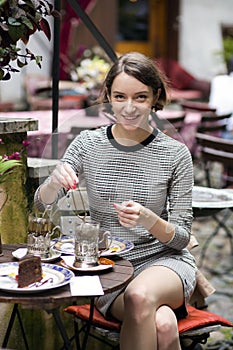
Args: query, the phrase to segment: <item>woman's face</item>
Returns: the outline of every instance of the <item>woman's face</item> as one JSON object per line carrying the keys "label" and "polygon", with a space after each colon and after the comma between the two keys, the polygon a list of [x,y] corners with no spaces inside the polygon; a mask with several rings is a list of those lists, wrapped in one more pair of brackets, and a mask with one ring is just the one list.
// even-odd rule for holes
{"label": "woman's face", "polygon": [[148,118],[151,111],[151,107],[155,102],[157,98],[153,95],[153,91],[151,87],[144,84],[135,78],[123,72],[121,72],[114,80],[112,85],[111,92],[110,100],[112,105],[112,108],[118,123],[122,124],[123,127],[129,130],[137,128],[147,124],[148,124]]}

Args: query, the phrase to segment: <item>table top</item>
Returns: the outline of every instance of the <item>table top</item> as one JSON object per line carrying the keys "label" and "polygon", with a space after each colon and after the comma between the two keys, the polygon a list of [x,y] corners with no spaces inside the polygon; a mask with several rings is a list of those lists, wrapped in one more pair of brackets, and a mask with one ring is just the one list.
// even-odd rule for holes
{"label": "table top", "polygon": [[218,189],[207,187],[198,186],[194,186],[193,189],[193,197],[192,206],[196,208],[211,208],[215,209],[220,208],[220,209],[229,208],[233,208],[233,190],[227,189]]}
{"label": "table top", "polygon": [[[68,110],[59,110],[58,117],[58,133],[69,133],[71,128],[72,127],[87,128],[85,129],[95,128],[99,126],[105,125],[110,123],[110,121],[104,114],[100,114],[97,116],[89,116],[85,114],[85,109],[72,109]],[[41,110],[37,111],[28,111],[6,112],[0,112],[0,118],[8,120],[11,118],[19,120],[28,118],[30,119],[37,120],[39,125],[38,130],[34,131],[29,131],[28,135],[35,136],[43,134],[51,134],[52,130],[52,121],[53,117],[52,114],[52,110]],[[34,128],[30,130],[35,130]]]}
{"label": "table top", "polygon": [[233,190],[219,189],[212,188],[199,186],[194,186],[193,189],[193,201],[192,199],[193,214],[195,218],[208,216],[216,214],[225,209],[233,209]]}
{"label": "table top", "polygon": [[[77,301],[78,296],[72,296],[70,292],[70,288],[69,284],[58,288],[48,290],[41,292],[30,294],[27,293],[25,294],[6,292],[0,290],[0,302],[20,304],[32,309],[44,309],[46,310],[54,308],[64,303],[69,302]],[[123,286],[132,278],[134,270],[132,265],[129,261],[116,256],[114,259],[115,264],[112,269],[104,271],[98,274],[101,282],[104,293],[109,293]],[[19,244],[3,244],[3,256],[0,256],[0,263],[10,262],[17,261],[12,255],[13,251],[19,248],[25,247],[25,245]],[[60,259],[53,263],[55,263],[59,265]],[[75,276],[79,274],[75,272]]]}

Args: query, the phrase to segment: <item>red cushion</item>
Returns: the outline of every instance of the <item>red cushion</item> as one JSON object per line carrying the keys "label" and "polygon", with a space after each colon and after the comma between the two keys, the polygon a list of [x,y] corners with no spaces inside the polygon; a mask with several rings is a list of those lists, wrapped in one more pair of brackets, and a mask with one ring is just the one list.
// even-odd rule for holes
{"label": "red cushion", "polygon": [[[92,323],[95,326],[104,328],[118,331],[121,327],[121,323],[118,321],[114,319],[105,319],[101,313],[95,308],[94,309],[94,313]],[[90,307],[89,303],[84,305],[74,306],[70,306],[64,309],[64,311],[72,314],[83,320],[88,320],[89,318],[90,311]]]}
{"label": "red cushion", "polygon": [[178,321],[178,325],[179,333],[182,333],[189,330],[206,326],[214,325],[215,324],[219,324],[223,326],[232,327],[233,327],[233,324],[224,318],[214,313],[208,311],[200,310],[197,309],[191,306],[187,306],[188,312],[188,316],[185,318]]}
{"label": "red cushion", "polygon": [[182,90],[183,89],[188,89],[192,81],[195,80],[194,76],[193,76],[184,69],[176,60],[160,58],[156,60],[156,61],[160,68],[168,77],[173,88]]}
{"label": "red cushion", "polygon": [[[211,325],[218,324],[229,327],[233,327],[233,324],[224,318],[214,313],[208,312],[210,311],[199,310],[191,306],[188,306],[188,316],[185,318],[178,321],[178,325],[179,333],[182,333],[189,330],[202,327]],[[114,319],[110,320],[104,318],[100,312],[94,307],[94,312],[92,324],[95,326],[113,330],[120,331],[121,323]],[[90,307],[89,303],[84,305],[76,306],[70,306],[64,309],[64,311],[74,315],[82,319],[87,321],[89,318]]]}

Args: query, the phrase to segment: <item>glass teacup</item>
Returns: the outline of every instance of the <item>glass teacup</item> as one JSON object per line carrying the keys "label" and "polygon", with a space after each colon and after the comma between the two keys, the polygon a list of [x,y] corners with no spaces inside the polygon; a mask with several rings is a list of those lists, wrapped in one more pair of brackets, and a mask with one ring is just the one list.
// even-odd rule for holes
{"label": "glass teacup", "polygon": [[49,258],[50,254],[51,242],[51,238],[55,232],[58,227],[53,225],[49,218],[40,217],[34,216],[30,216],[29,219],[28,230],[27,243],[28,253],[31,254],[39,256],[42,258]]}
{"label": "glass teacup", "polygon": [[[96,266],[98,265],[99,254],[99,250],[104,250],[108,249],[110,245],[111,239],[111,234],[109,231],[105,231],[100,229],[100,223],[93,220],[87,217],[84,221],[76,225],[75,236],[75,259],[74,266],[80,268],[86,268]],[[101,243],[104,247],[101,249]]]}

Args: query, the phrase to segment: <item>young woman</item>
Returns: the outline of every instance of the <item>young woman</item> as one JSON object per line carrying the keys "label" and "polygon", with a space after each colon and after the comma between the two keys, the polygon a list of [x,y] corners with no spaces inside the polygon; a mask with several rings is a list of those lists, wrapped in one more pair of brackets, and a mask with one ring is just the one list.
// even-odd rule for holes
{"label": "young woman", "polygon": [[115,124],[94,130],[87,130],[78,135],[65,153],[64,157],[48,179],[38,189],[34,198],[38,207],[55,202],[70,189],[76,187],[79,175],[85,175],[91,217],[99,221],[116,236],[133,242],[135,248],[122,255],[131,261],[135,269],[134,278],[125,289],[100,297],[96,304],[99,310],[106,316],[111,315],[122,321],[120,344],[121,350],[156,350],[181,350],[177,325],[177,318],[182,317],[186,314],[186,305],[195,287],[197,270],[194,259],[186,248],[189,242],[192,220],[192,188],[193,182],[192,159],[186,146],[150,126],[150,113],[164,107],[167,101],[166,81],[152,60],[139,53],[131,53],[121,56],[112,66],[103,85],[100,102],[109,103],[116,120]]}

